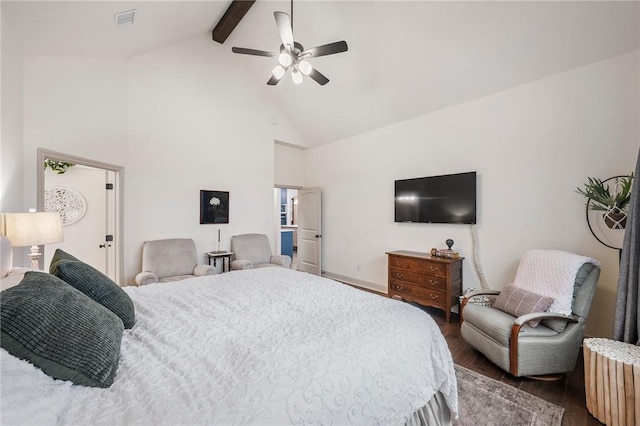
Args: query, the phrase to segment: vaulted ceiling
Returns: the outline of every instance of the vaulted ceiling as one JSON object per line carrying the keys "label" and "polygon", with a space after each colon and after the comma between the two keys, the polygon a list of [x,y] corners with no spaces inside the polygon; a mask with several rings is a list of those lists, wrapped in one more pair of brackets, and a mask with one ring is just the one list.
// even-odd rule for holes
{"label": "vaulted ceiling", "polygon": [[[483,1],[323,1],[299,0],[294,3],[294,38],[308,48],[339,40],[347,40],[349,52],[309,60],[332,81],[323,87],[308,79],[297,87],[286,77],[277,86],[264,89],[296,128],[308,146],[321,145],[455,105],[585,65],[637,50],[640,44],[640,2],[592,1],[487,2]],[[2,6],[3,20],[20,41],[25,55],[131,57],[171,43],[211,32],[231,1],[69,1],[2,1]],[[290,12],[291,2],[257,0],[223,45],[212,42],[212,49],[228,49],[230,58],[249,71],[251,78],[266,83],[276,62],[269,58],[231,55],[232,45],[277,52],[280,42],[273,15],[276,10]],[[113,14],[130,9],[137,9],[136,24],[119,31],[114,30]]]}

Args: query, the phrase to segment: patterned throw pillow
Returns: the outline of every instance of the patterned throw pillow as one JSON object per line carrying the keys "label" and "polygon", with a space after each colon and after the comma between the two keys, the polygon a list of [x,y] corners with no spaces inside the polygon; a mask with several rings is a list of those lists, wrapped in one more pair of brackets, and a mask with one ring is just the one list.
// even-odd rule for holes
{"label": "patterned throw pillow", "polygon": [[[517,317],[534,312],[546,312],[549,307],[553,302],[553,298],[544,296],[530,292],[512,285],[507,285],[501,292],[495,300],[493,307]],[[528,326],[535,327],[539,324],[539,320],[527,321]]]}
{"label": "patterned throw pillow", "polygon": [[113,382],[118,365],[123,327],[122,321],[113,313],[55,276],[41,272],[27,272],[21,283],[0,293],[0,346],[14,356],[28,361],[53,378],[70,381],[75,384],[94,387],[108,388]]}
{"label": "patterned throw pillow", "polygon": [[72,256],[59,249],[57,249],[50,267],[50,273],[54,275],[85,294],[95,301],[107,308],[120,317],[126,329],[132,328],[135,321],[135,314],[134,305],[128,294],[113,281],[99,271],[89,265],[78,260]]}

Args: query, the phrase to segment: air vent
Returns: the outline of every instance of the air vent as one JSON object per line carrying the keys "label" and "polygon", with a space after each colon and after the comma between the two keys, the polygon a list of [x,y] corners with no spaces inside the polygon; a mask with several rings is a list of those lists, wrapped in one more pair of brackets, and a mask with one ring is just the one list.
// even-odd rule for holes
{"label": "air vent", "polygon": [[114,15],[116,28],[118,28],[129,25],[133,24],[136,10],[135,9],[133,10],[117,13]]}

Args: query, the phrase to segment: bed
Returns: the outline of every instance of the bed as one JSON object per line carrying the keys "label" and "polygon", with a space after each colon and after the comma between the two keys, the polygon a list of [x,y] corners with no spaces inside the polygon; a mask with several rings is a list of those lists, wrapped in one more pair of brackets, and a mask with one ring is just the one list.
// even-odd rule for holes
{"label": "bed", "polygon": [[118,366],[112,386],[105,389],[75,385],[67,381],[53,379],[32,365],[0,349],[1,373],[1,424],[67,424],[116,425],[175,424],[266,425],[307,424],[340,425],[344,424],[387,425],[450,424],[457,412],[457,387],[451,355],[439,328],[425,312],[409,304],[361,291],[331,280],[283,268],[263,268],[188,279],[173,283],[123,288],[135,305],[135,325],[122,333]]}

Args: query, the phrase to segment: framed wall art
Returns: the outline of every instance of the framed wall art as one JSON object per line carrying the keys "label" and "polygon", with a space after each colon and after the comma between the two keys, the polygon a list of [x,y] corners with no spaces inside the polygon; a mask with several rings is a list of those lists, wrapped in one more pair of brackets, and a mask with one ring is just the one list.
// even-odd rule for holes
{"label": "framed wall art", "polygon": [[221,191],[200,190],[200,224],[212,224],[229,223],[229,192]]}

